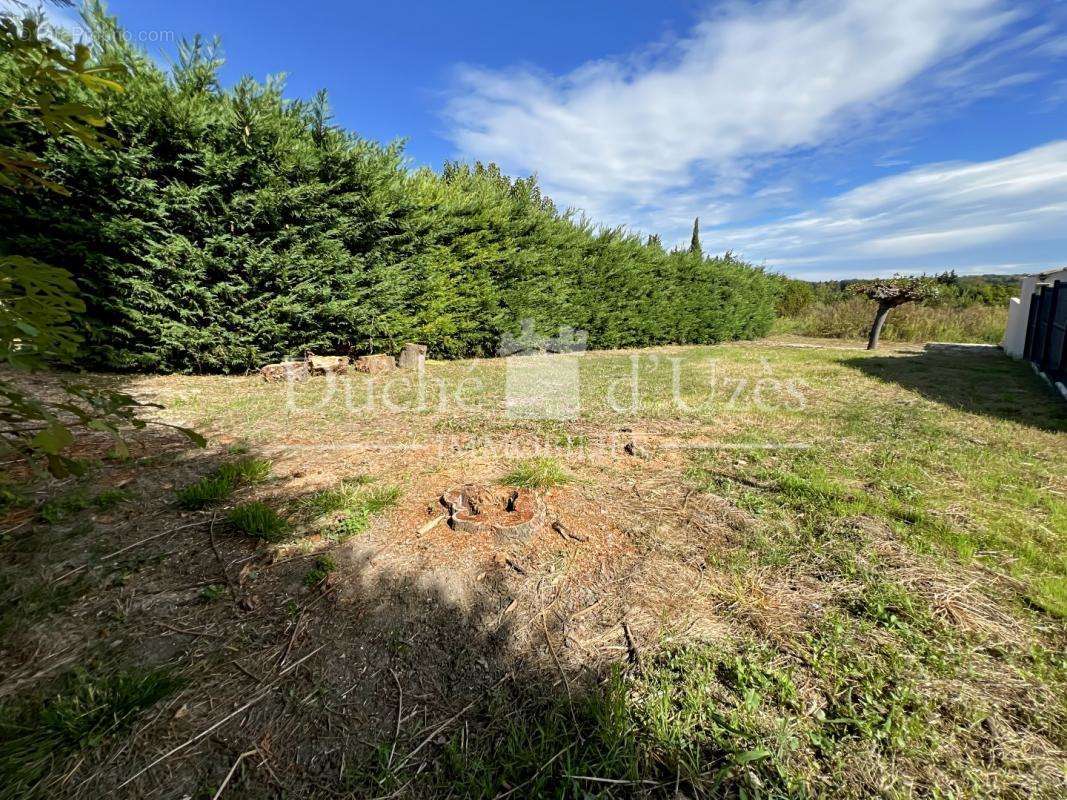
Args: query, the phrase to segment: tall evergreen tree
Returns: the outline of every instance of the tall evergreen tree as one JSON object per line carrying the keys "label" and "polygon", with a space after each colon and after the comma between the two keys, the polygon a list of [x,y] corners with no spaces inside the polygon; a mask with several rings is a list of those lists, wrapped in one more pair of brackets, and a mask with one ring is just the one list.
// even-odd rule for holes
{"label": "tall evergreen tree", "polygon": [[628,231],[600,229],[581,217],[559,211],[532,178],[511,179],[494,164],[446,164],[441,172],[407,169],[401,145],[382,146],[334,126],[324,94],[308,102],[285,100],[281,82],[244,80],[228,89],[217,78],[222,63],[217,46],[196,38],[182,47],[176,66],[165,73],[99,11],[91,19],[93,41],[105,57],[129,65],[125,92],[110,101],[111,134],[124,146],[110,150],[55,146],[32,137],[21,143],[62,175],[71,195],[0,195],[0,253],[19,252],[69,267],[88,307],[80,320],[83,364],[115,370],[244,371],[306,350],[353,353],[396,350],[406,340],[425,342],[438,358],[493,355],[501,338],[531,318],[540,333],[555,333],[564,325],[586,330],[590,347],[636,347],[673,342],[708,342],[763,334],[773,318],[775,279],[741,262],[721,263],[706,280],[695,225],[694,252],[668,252]]}
{"label": "tall evergreen tree", "polygon": [[701,257],[703,256],[699,232],[699,217],[695,217],[691,237],[691,241],[688,253]]}

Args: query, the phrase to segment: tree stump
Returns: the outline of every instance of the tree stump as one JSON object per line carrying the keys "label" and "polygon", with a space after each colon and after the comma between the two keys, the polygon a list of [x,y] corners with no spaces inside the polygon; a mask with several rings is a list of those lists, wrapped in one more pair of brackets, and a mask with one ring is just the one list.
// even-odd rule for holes
{"label": "tree stump", "polygon": [[414,343],[406,343],[401,352],[399,358],[399,367],[402,369],[419,369],[425,361],[428,346]]}
{"label": "tree stump", "polygon": [[456,531],[478,535],[492,535],[502,543],[525,541],[532,537],[545,522],[545,505],[533,490],[523,488],[498,491],[477,484],[468,484],[447,490],[442,497],[442,501],[449,511],[449,525]]}

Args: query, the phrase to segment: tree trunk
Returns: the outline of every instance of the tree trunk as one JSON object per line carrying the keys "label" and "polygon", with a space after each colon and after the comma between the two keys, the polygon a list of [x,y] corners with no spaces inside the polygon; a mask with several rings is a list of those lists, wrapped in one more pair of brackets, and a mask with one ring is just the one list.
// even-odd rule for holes
{"label": "tree trunk", "polygon": [[893,305],[885,303],[879,303],[878,309],[870,332],[867,348],[869,350],[873,350],[877,348],[882,330],[887,316]]}

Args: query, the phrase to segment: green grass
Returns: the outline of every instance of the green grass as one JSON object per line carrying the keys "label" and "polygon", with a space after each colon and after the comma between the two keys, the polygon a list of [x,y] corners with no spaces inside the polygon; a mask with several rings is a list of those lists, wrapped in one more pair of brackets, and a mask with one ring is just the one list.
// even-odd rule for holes
{"label": "green grass", "polygon": [[343,540],[361,534],[366,530],[372,517],[395,505],[401,496],[400,488],[391,486],[368,488],[369,479],[365,475],[343,479],[335,486],[312,494],[302,499],[297,505],[299,513],[310,522],[320,524],[325,522],[328,539]]}
{"label": "green grass", "polygon": [[132,499],[132,494],[126,490],[114,488],[105,489],[94,495],[85,487],[80,487],[72,491],[48,500],[41,505],[37,513],[41,520],[49,524],[55,524],[64,521],[82,511],[94,507],[100,510],[110,510]]}
{"label": "green grass", "polygon": [[227,514],[226,521],[235,530],[245,535],[271,542],[277,542],[283,540],[289,529],[289,523],[266,503],[259,501],[250,501],[236,506]]}
{"label": "green grass", "polygon": [[[962,413],[933,404],[900,403],[900,389],[856,391],[848,399],[820,405],[801,421],[800,434],[815,441],[805,450],[750,451],[741,463],[729,463],[717,453],[697,453],[689,478],[704,489],[724,496],[761,517],[794,526],[792,553],[779,536],[765,555],[777,563],[801,553],[813,535],[838,536],[833,522],[856,516],[879,522],[918,552],[948,554],[965,561],[981,560],[1024,581],[1025,601],[1059,617],[1067,614],[1067,497],[1054,489],[1063,460],[1053,444],[1054,435],[975,417],[984,406],[975,389],[951,384],[976,381],[975,375],[936,371],[937,391],[951,397],[956,390],[967,409]],[[1019,365],[997,358],[990,380],[1002,387],[1011,386]],[[911,383],[920,367],[908,358],[877,359],[875,363],[904,371],[904,380]],[[1034,416],[1056,427],[1061,410],[1050,402],[1048,417]],[[829,444],[817,441],[817,432],[837,433]],[[870,366],[872,358],[860,358],[853,363]],[[976,368],[989,365],[984,359],[975,359]]]}
{"label": "green grass", "polygon": [[264,481],[269,477],[272,466],[269,460],[260,458],[249,457],[225,463],[208,475],[193,483],[177,491],[177,502],[180,507],[187,510],[199,510],[222,502],[230,497],[237,488],[244,485],[251,485]]}
{"label": "green grass", "polygon": [[317,587],[326,581],[330,574],[337,570],[337,563],[329,554],[320,556],[316,559],[313,567],[305,575],[303,581],[304,585],[308,588],[313,588]]}
{"label": "green grass", "polygon": [[0,513],[5,513],[12,509],[24,507],[30,503],[22,487],[4,482],[0,480]]}
{"label": "green grass", "polygon": [[83,576],[77,576],[64,582],[41,581],[20,590],[12,599],[0,602],[0,639],[5,639],[50,616],[63,611],[89,591],[92,586]]}
{"label": "green grass", "polygon": [[[986,752],[972,740],[970,730],[986,710],[953,700],[942,703],[925,688],[911,658],[891,646],[871,646],[859,622],[829,618],[805,647],[786,653],[756,639],[732,639],[709,645],[672,646],[654,655],[641,669],[615,670],[600,683],[572,697],[521,683],[493,691],[471,715],[470,726],[452,737],[430,769],[416,776],[390,770],[383,750],[349,769],[346,788],[363,793],[396,791],[410,779],[412,796],[491,798],[520,785],[525,797],[674,797],[733,797],[800,798],[831,791],[828,796],[906,796],[917,788],[900,780],[889,767],[870,775],[864,764],[935,758],[917,790],[921,795],[956,794],[967,796],[991,787],[986,771]],[[992,787],[1011,790],[1011,783]]]}
{"label": "green grass", "polygon": [[225,463],[219,466],[216,473],[219,477],[231,482],[236,486],[257,484],[265,480],[270,476],[272,465],[270,460],[264,458],[246,457],[235,461]]}
{"label": "green grass", "polygon": [[201,588],[198,596],[201,601],[205,603],[212,603],[220,599],[225,595],[227,590],[225,586],[212,584]]}
{"label": "green grass", "polygon": [[[620,544],[638,551],[620,558],[639,591],[674,568],[691,571],[694,623],[711,622],[709,640],[678,630],[682,621],[643,600],[625,581],[596,594],[636,606],[651,627],[660,618],[667,644],[642,639],[642,665],[605,671],[578,650],[561,650],[555,665],[538,638],[533,647],[501,630],[501,642],[469,638],[472,655],[492,662],[506,644],[500,667],[515,676],[484,696],[400,769],[403,756],[422,741],[433,723],[403,723],[396,748],[391,716],[374,742],[347,745],[341,786],[327,781],[340,795],[405,797],[675,797],[855,797],[1058,797],[1067,730],[1067,658],[1063,656],[1067,607],[1067,408],[1025,368],[994,353],[874,353],[733,342],[724,346],[679,349],[680,370],[673,376],[668,354],[641,353],[639,402],[622,416],[606,406],[605,396],[633,373],[629,354],[588,353],[581,362],[583,413],[574,426],[588,452],[515,463],[507,483],[541,488],[578,474],[594,499],[598,481],[630,493],[617,509]],[[427,366],[434,380],[484,379],[485,411],[395,415],[381,426],[391,435],[400,425],[418,445],[437,444],[437,435],[484,435],[563,446],[559,425],[501,420],[505,369],[489,360]],[[292,518],[334,539],[357,535],[400,494],[358,475],[296,502]],[[281,397],[258,383],[212,377],[179,379],[218,389],[198,395],[196,412],[258,442],[277,428]],[[430,667],[446,695],[426,689],[438,721],[475,699],[476,690],[441,677],[440,663],[405,643],[397,669],[408,707],[409,673]],[[370,439],[369,416],[355,416],[336,398],[306,417],[285,418],[286,435],[313,437],[327,421],[339,438]],[[695,449],[652,462],[609,458],[601,445],[624,427]],[[587,577],[578,555],[600,556],[591,540],[552,579],[561,615],[595,601],[572,589]],[[402,622],[424,638],[447,634],[447,623],[414,603]],[[625,659],[617,617],[595,623],[604,655]],[[753,390],[762,380],[805,387],[776,404],[758,403]],[[295,575],[315,587],[329,576],[328,564],[303,565]],[[471,462],[477,470],[500,457],[492,445],[475,445]],[[308,382],[295,388],[310,407],[317,389]],[[686,527],[686,514],[707,521],[707,529]],[[534,557],[530,582],[547,574]],[[459,457],[444,459],[450,482]],[[250,387],[237,404],[232,386]],[[427,463],[427,479],[446,478]],[[544,672],[522,666],[543,658]],[[619,580],[606,562],[604,581]]]}
{"label": "green grass", "polygon": [[364,476],[343,479],[335,486],[312,494],[302,499],[299,504],[301,511],[306,515],[312,518],[317,518],[338,512],[349,511],[361,506],[364,495],[364,488],[370,481]]}
{"label": "green grass", "polygon": [[567,484],[571,481],[571,477],[555,458],[544,457],[526,460],[518,464],[501,479],[503,484],[520,488],[544,489]]}
{"label": "green grass", "polygon": [[363,506],[368,514],[372,516],[396,505],[401,495],[401,490],[397,487],[380,487],[367,491],[363,496]]}
{"label": "green grass", "polygon": [[110,510],[118,506],[131,500],[133,497],[132,493],[123,489],[113,488],[103,490],[94,497],[92,502],[95,507],[101,510]]}
{"label": "green grass", "polygon": [[43,699],[9,701],[0,707],[0,796],[3,800],[51,796],[50,786],[55,779],[62,775],[72,759],[127,731],[142,712],[174,693],[182,686],[182,681],[166,668],[121,672],[108,675],[93,675],[82,670],[71,673],[62,679],[54,693]]}
{"label": "green grass", "polygon": [[217,475],[211,475],[203,478],[189,485],[178,490],[176,495],[178,505],[185,510],[198,510],[221,502],[229,498],[236,488],[232,481]]}
{"label": "green grass", "polygon": [[86,488],[80,488],[49,500],[43,503],[38,510],[38,516],[45,522],[49,524],[56,524],[83,510],[92,506],[92,497]]}

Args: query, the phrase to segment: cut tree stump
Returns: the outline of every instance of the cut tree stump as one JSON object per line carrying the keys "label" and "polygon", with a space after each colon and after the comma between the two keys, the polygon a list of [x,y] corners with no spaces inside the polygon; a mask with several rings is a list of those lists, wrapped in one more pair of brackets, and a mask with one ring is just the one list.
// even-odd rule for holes
{"label": "cut tree stump", "polygon": [[425,361],[428,346],[414,343],[406,343],[401,352],[399,358],[399,367],[402,369],[418,369]]}
{"label": "cut tree stump", "polygon": [[312,375],[324,375],[329,373],[342,374],[347,373],[349,362],[348,356],[320,356],[308,354],[307,361]]}
{"label": "cut tree stump", "polygon": [[353,368],[357,371],[369,374],[377,374],[394,370],[396,367],[396,362],[392,356],[385,354],[375,354],[358,357],[353,364]]}
{"label": "cut tree stump", "polygon": [[266,382],[275,382],[287,380],[301,381],[307,378],[309,374],[307,361],[287,361],[267,365],[261,368],[260,372]]}
{"label": "cut tree stump", "polygon": [[450,489],[443,494],[442,501],[449,511],[449,524],[455,531],[478,535],[492,534],[503,543],[529,540],[545,522],[545,505],[533,490],[523,488],[505,490],[501,492],[478,484],[467,484]]}

